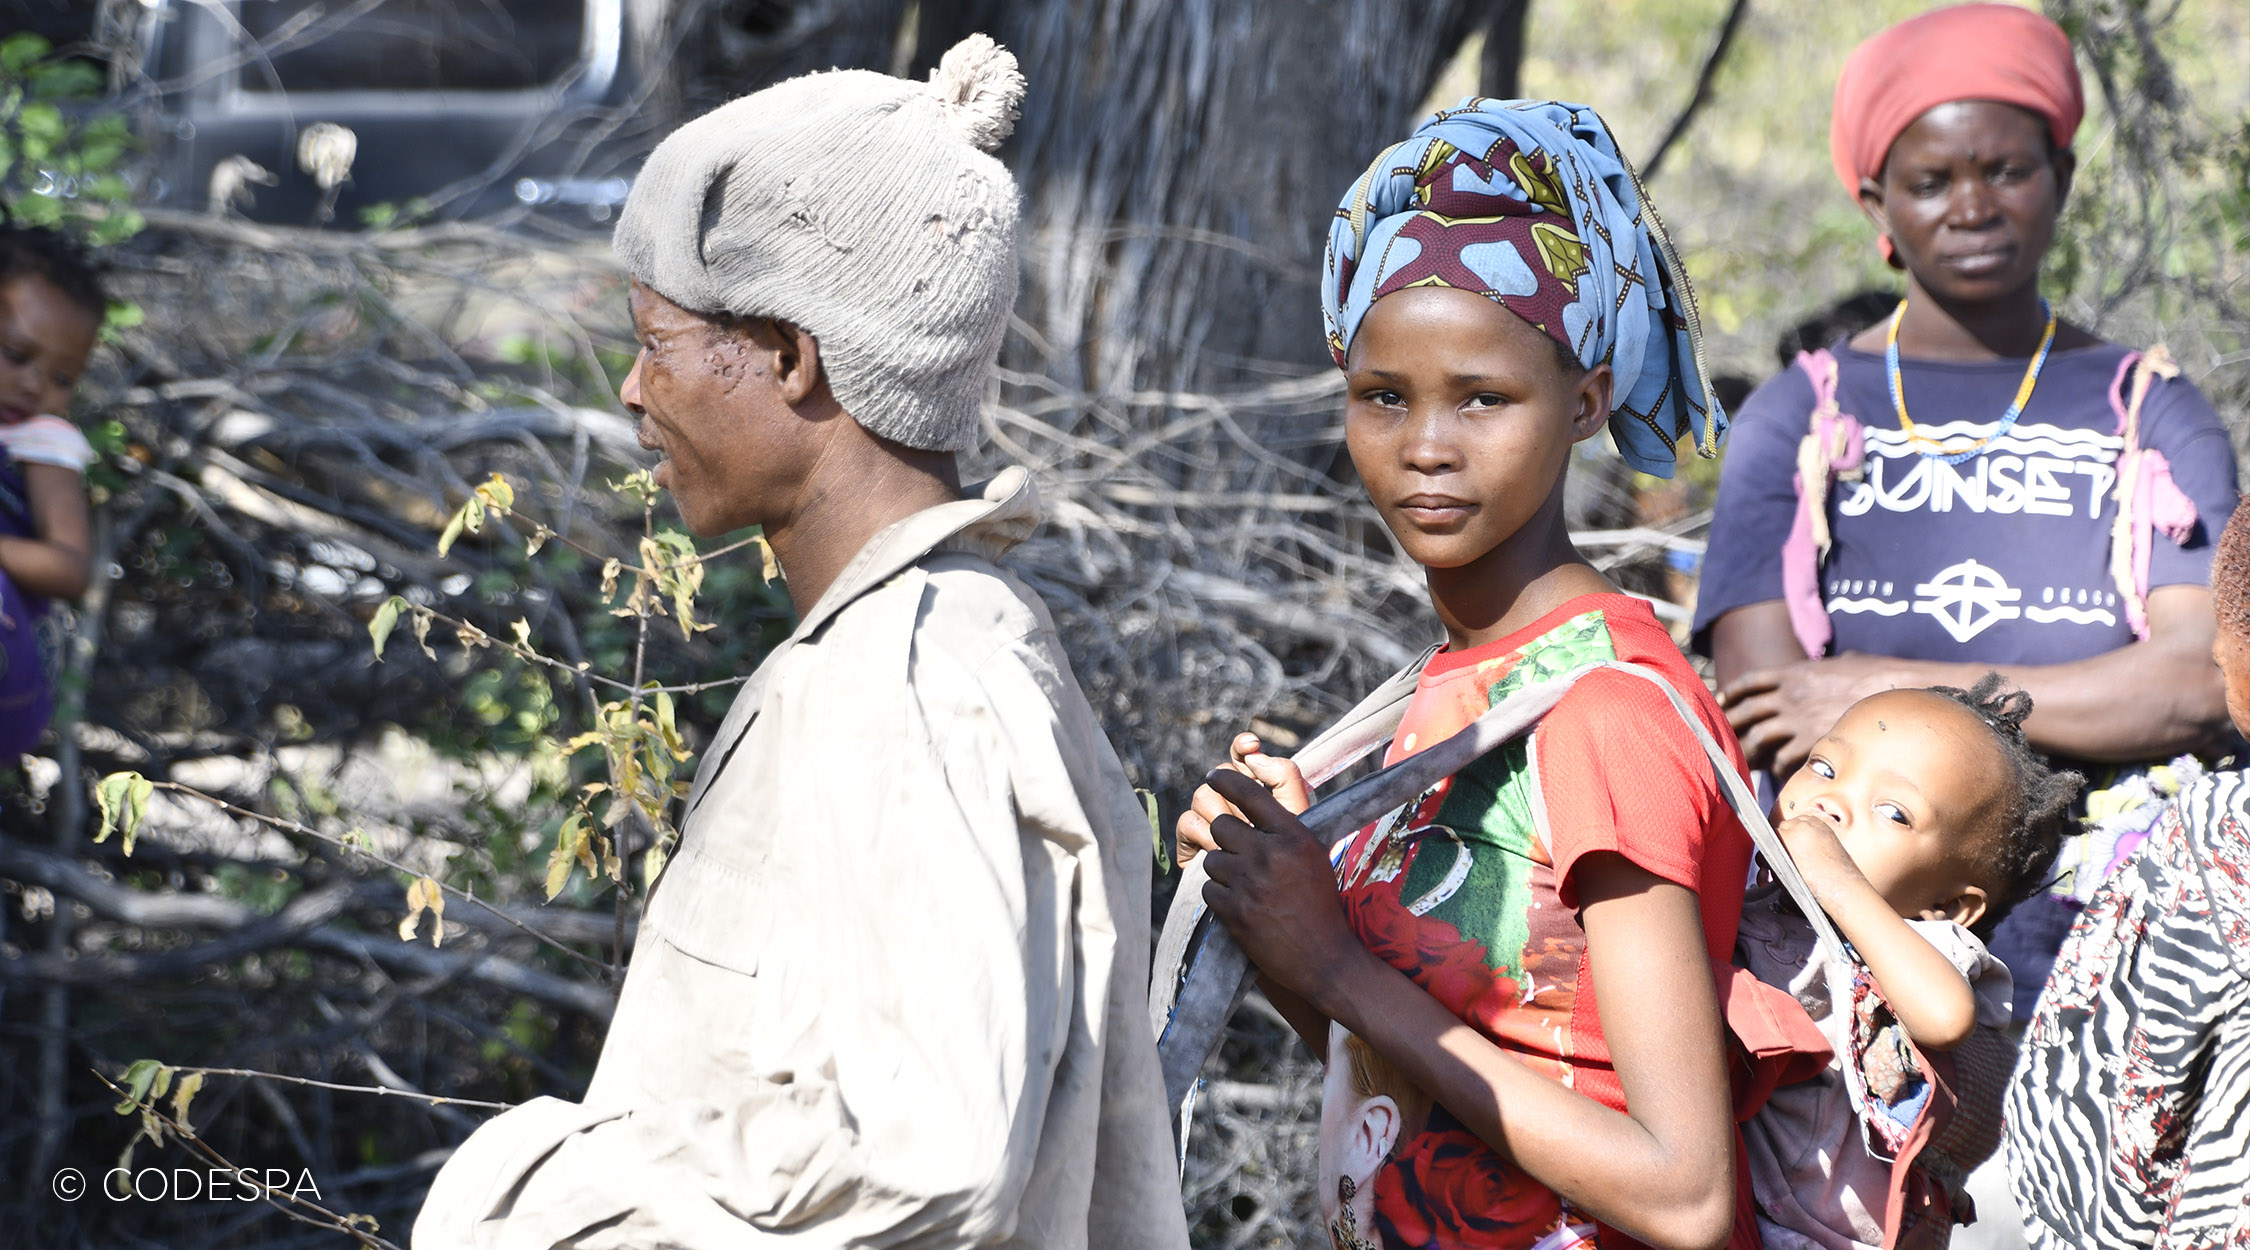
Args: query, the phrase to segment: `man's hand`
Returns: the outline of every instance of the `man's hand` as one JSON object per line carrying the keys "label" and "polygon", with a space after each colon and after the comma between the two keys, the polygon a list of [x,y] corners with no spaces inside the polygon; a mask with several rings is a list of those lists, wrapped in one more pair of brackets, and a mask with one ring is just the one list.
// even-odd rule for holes
{"label": "man's hand", "polygon": [[1854,703],[1867,696],[1900,685],[1893,662],[1882,657],[1848,654],[1831,658],[1800,660],[1746,673],[1722,689],[1718,694],[1751,768],[1768,770],[1779,783],[1804,762],[1813,746]]}
{"label": "man's hand", "polygon": [[[1293,760],[1263,754],[1262,743],[1254,733],[1238,733],[1230,745],[1230,763],[1222,767],[1254,779],[1269,790],[1275,799],[1291,814],[1301,813],[1311,806],[1311,796],[1300,769]],[[1175,862],[1183,865],[1198,854],[1216,847],[1210,831],[1211,822],[1223,814],[1242,819],[1243,813],[1207,784],[1198,788],[1187,811],[1176,822]]]}
{"label": "man's hand", "polygon": [[1209,774],[1205,786],[1243,815],[1221,814],[1210,822],[1213,841],[1203,899],[1264,976],[1320,1008],[1324,990],[1352,959],[1371,957],[1344,917],[1326,847],[1261,781],[1223,767]]}

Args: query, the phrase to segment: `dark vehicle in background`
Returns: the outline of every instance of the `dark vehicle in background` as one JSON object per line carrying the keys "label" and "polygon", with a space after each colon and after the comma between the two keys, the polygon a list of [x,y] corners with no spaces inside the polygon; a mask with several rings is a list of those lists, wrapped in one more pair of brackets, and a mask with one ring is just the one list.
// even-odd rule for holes
{"label": "dark vehicle in background", "polygon": [[110,62],[113,93],[141,119],[151,158],[142,202],[185,211],[235,211],[258,221],[348,228],[403,219],[485,217],[524,208],[564,214],[580,223],[605,221],[623,200],[634,164],[671,119],[672,92],[661,74],[671,0],[32,0],[0,0],[0,30],[39,29],[61,47],[76,40]]}
{"label": "dark vehicle in background", "polygon": [[0,36],[36,31],[63,57],[83,60],[106,74],[110,96],[99,107],[132,115],[146,144],[133,185],[135,202],[162,209],[234,213],[263,222],[351,229],[403,220],[520,220],[587,228],[611,219],[645,153],[677,123],[769,81],[842,64],[910,69],[918,6],[891,0],[0,0]]}
{"label": "dark vehicle in background", "polygon": [[[384,0],[357,4],[320,0],[147,0],[138,40],[142,75],[163,85],[158,203],[209,209],[214,188],[255,219],[306,225],[329,216],[344,227],[423,210],[438,218],[485,216],[513,205],[557,207],[600,222],[623,200],[653,95],[645,67],[657,63],[666,4],[644,0]],[[319,164],[335,164],[335,131],[326,152],[307,153],[307,133],[323,123],[350,132],[349,182],[323,188]]]}

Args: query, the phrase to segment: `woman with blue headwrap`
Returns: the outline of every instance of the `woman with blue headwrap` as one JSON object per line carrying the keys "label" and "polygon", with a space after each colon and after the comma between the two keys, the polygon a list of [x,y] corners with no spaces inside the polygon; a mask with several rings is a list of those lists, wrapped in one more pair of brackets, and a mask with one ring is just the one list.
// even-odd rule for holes
{"label": "woman with blue headwrap", "polygon": [[1571,547],[1561,501],[1573,446],[1605,430],[1634,468],[1668,477],[1682,445],[1713,455],[1726,422],[1706,383],[1693,293],[1661,223],[1600,118],[1581,105],[1473,99],[1435,115],[1375,160],[1344,197],[1329,239],[1322,292],[1328,344],[1347,381],[1345,442],[1372,503],[1424,576],[1447,640],[1346,719],[1396,761],[1449,737],[1518,689],[1611,660],[1653,669],[1653,681],[1607,668],[1582,677],[1535,728],[1328,848],[1295,817],[1309,805],[1308,777],[1245,734],[1178,824],[1181,858],[1209,853],[1206,901],[1259,968],[1270,996],[1329,1067],[1321,1126],[1320,1196],[1335,1247],[1747,1246],[1721,1019],[1711,971],[1732,949],[1751,847],[1721,794],[1698,733],[1733,746],[1723,714],[1644,602],[1618,591]]}
{"label": "woman with blue headwrap", "polygon": [[1619,452],[1634,469],[1669,479],[1683,437],[1704,457],[1715,457],[1727,420],[1706,383],[1700,329],[1691,285],[1664,228],[1602,119],[1588,107],[1553,102],[1474,100],[1433,115],[1408,139],[1379,156],[1347,193],[1329,233],[1322,309],[1331,356],[1346,371],[1350,339],[1376,299],[1408,287],[1435,283],[1485,295],[1556,340],[1562,356],[1587,370],[1607,363],[1619,384],[1608,427]]}

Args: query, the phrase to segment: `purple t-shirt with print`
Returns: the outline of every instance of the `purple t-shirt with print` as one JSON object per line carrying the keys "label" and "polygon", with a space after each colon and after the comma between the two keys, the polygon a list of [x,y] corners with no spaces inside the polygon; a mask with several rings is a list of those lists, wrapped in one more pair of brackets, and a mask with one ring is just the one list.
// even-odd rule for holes
{"label": "purple t-shirt with print", "polygon": [[[1831,653],[1854,651],[1932,661],[2040,665],[2079,660],[2135,641],[2109,570],[2119,421],[2108,396],[2128,349],[2107,343],[2052,353],[2016,426],[1956,466],[1925,456],[1907,443],[1888,393],[1883,357],[1838,345],[1838,406],[1866,427],[1864,480],[1834,483],[1827,506],[1834,542],[1821,574],[1821,591],[1834,631]],[[1795,453],[1809,426],[1814,390],[1804,370],[1792,367],[1760,387],[1737,413],[1728,448],[1695,612],[1695,645],[1708,653],[1710,624],[1730,610],[1782,597],[1780,550],[1795,517]],[[2212,544],[2235,508],[2237,478],[2231,442],[2205,397],[2185,378],[2154,384],[2141,412],[2141,444],[2164,454],[2179,487],[2195,504],[2199,523],[2184,545],[2157,534],[2150,560],[2150,585],[2207,584]],[[2028,362],[2021,358],[1971,363],[1907,361],[1902,372],[1906,404],[1919,430],[1953,448],[1990,434],[2015,395]],[[1991,944],[2016,975],[2019,1018],[2027,1016],[2069,919],[2034,899],[2009,918]]]}

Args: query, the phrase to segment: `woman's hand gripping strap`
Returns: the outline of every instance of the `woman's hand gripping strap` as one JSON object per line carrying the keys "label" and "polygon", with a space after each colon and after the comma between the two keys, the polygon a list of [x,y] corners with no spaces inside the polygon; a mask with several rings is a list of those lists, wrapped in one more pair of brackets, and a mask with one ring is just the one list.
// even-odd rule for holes
{"label": "woman's hand gripping strap", "polygon": [[[1301,819],[1317,835],[1331,843],[1389,811],[1497,747],[1528,732],[1587,674],[1605,669],[1629,674],[1658,688],[1703,747],[1722,797],[1744,825],[1758,851],[1807,916],[1821,945],[1818,958],[1840,957],[1844,948],[1741,775],[1679,693],[1655,670],[1621,661],[1604,661],[1523,689],[1500,702],[1461,731],[1316,803]],[[1186,867],[1153,961],[1151,1020],[1182,1160],[1197,1077],[1220,1040],[1226,1021],[1257,975],[1229,933],[1211,922],[1202,900],[1204,856]],[[1332,730],[1298,756],[1310,782],[1317,785],[1372,748],[1363,743],[1378,722],[1394,728],[1413,687],[1396,677],[1339,724],[1361,731],[1348,736],[1357,753],[1327,757],[1325,744],[1340,737]]]}
{"label": "woman's hand gripping strap", "polygon": [[[1202,893],[1208,878],[1207,856],[1198,856],[1185,864],[1151,960],[1150,1024],[1158,1045],[1176,1147],[1183,1167],[1187,1129],[1200,1070],[1223,1034],[1224,1025],[1256,977],[1240,947],[1210,918]],[[1436,648],[1433,644],[1293,756],[1309,786],[1315,789],[1390,741],[1417,686],[1419,675]],[[1306,813],[1310,822],[1317,808]]]}

